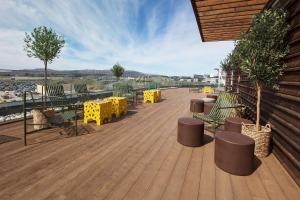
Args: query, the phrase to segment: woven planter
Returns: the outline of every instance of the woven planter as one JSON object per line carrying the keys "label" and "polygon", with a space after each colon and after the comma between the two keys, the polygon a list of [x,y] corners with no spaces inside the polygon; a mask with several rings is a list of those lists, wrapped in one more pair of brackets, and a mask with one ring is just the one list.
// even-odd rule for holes
{"label": "woven planter", "polygon": [[265,126],[261,126],[261,128],[258,132],[255,124],[246,124],[242,123],[242,129],[241,133],[250,137],[255,140],[255,150],[254,154],[258,157],[261,158],[266,157],[269,153],[269,148],[271,132],[271,128],[269,124],[268,124]]}
{"label": "woven planter", "polygon": [[49,116],[56,114],[54,110],[45,110],[44,113],[40,110],[38,109],[34,109],[32,110],[33,116],[33,124],[36,124],[32,127],[34,127],[34,130],[38,130],[46,128],[48,128],[48,121],[45,115],[44,114],[47,114]]}

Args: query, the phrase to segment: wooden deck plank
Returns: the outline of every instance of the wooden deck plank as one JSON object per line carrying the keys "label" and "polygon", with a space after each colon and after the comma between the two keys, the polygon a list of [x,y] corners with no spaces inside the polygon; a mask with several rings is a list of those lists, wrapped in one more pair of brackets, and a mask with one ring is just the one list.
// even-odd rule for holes
{"label": "wooden deck plank", "polygon": [[264,162],[267,167],[272,174],[274,178],[277,182],[287,198],[287,199],[294,200],[298,199],[300,198],[299,193],[300,188],[296,185],[296,183],[292,180],[290,176],[287,176],[287,173],[280,164],[278,160],[273,156],[275,155],[271,155],[263,160],[266,162]]}
{"label": "wooden deck plank", "polygon": [[[179,113],[177,110],[176,114],[168,117],[168,123],[165,123],[165,127],[160,130],[164,133],[164,136],[169,137],[169,142],[163,146],[160,153],[156,155],[153,160],[145,166],[138,168],[134,168],[123,180],[116,188],[116,190],[112,193],[110,195],[109,199],[121,199],[126,195],[125,199],[140,199],[143,195],[143,191],[146,191],[155,173],[154,169],[160,166],[161,162],[164,158],[164,155],[170,151],[168,147],[176,141],[175,132],[176,134],[176,124],[177,122],[176,117]],[[182,107],[183,110],[187,110],[186,107]],[[179,111],[182,112],[180,108]],[[170,127],[175,127],[171,129]],[[182,103],[178,105],[182,105]]]}
{"label": "wooden deck plank", "polygon": [[245,178],[241,176],[239,176],[231,175],[230,178],[232,187],[233,195],[233,199],[239,199],[248,200],[252,199],[249,187],[248,186]]}
{"label": "wooden deck plank", "polygon": [[230,179],[230,175],[222,170],[220,168],[216,167],[216,199],[220,200],[223,199],[234,199],[233,192],[232,184]]}
{"label": "wooden deck plank", "polygon": [[[154,105],[144,104],[137,106],[135,114],[129,115],[118,121],[98,127],[91,123],[90,127],[95,130],[88,134],[76,137],[70,137],[60,136],[57,129],[42,131],[29,136],[30,145],[24,147],[22,139],[0,145],[0,199],[123,199],[228,199],[296,199],[300,196],[299,188],[272,154],[268,157],[261,160],[261,164],[252,175],[244,177],[234,176],[227,173],[216,167],[214,163],[214,141],[210,142],[199,148],[184,147],[176,141],[177,119],[182,116],[190,116],[189,107],[190,98],[199,98],[199,93],[188,93],[188,89],[172,89],[163,91],[164,101]],[[17,122],[0,128],[0,134],[22,138],[22,122]]]}
{"label": "wooden deck plank", "polygon": [[201,179],[200,183],[198,199],[209,199],[213,200],[216,199],[216,187],[215,171],[216,173],[215,167],[216,169],[214,162],[214,142],[212,142],[204,146],[204,150],[202,166],[201,173]]}
{"label": "wooden deck plank", "polygon": [[183,149],[183,147],[179,144],[177,142],[174,148],[168,156],[159,170],[154,179],[154,180],[148,190],[145,194],[144,199],[151,200],[160,199],[164,192],[167,184],[175,167],[175,165],[180,156],[181,153]]}
{"label": "wooden deck plank", "polygon": [[178,160],[170,178],[166,188],[162,197],[162,199],[166,200],[179,199],[180,197],[180,193],[182,189],[182,185],[183,185],[187,169],[189,165],[192,153],[192,148],[190,147],[184,147],[184,148],[181,155]]}
{"label": "wooden deck plank", "polygon": [[[78,168],[74,160],[72,165],[68,165],[69,168],[63,167],[60,173],[53,177],[49,181],[43,181],[42,186],[50,185],[52,186],[47,188],[47,192],[43,192],[39,198],[43,198],[53,192],[58,190],[62,190],[67,187],[67,188],[64,193],[74,196],[73,189],[78,189],[78,191],[84,190],[86,186],[83,184],[89,183],[93,185],[97,184],[93,181],[93,177],[98,177],[99,174],[94,174],[98,171],[102,174],[98,180],[101,180],[108,175],[108,170],[112,172],[114,168],[119,166],[125,159],[127,154],[129,155],[133,154],[135,150],[134,148],[130,148],[133,144],[137,144],[138,140],[141,145],[145,141],[150,137],[154,138],[154,136],[150,134],[141,134],[147,129],[146,125],[142,130],[137,126],[133,132],[129,137],[124,137],[121,139],[116,141],[112,140],[111,144],[104,143],[104,148],[97,148],[97,145],[93,145],[94,148],[89,155],[84,154],[81,159],[77,159],[79,163],[85,163]],[[66,172],[67,174],[62,181],[60,179],[60,174],[64,174]],[[128,131],[123,129],[121,131],[123,135]],[[39,183],[31,184],[31,188],[34,185],[38,185],[41,187]],[[84,192],[78,192],[80,198]],[[125,149],[129,150],[123,154],[124,151],[121,150],[125,148]],[[77,185],[79,187],[72,188],[73,185]],[[27,192],[28,196],[33,195],[29,192]],[[154,121],[153,124],[157,124],[157,121]],[[146,121],[151,127],[152,124]],[[101,159],[103,155],[105,158]],[[78,180],[80,180],[79,185]],[[75,178],[77,181],[74,181]],[[140,137],[136,137],[140,135]],[[67,172],[71,171],[71,173]],[[89,187],[86,188],[90,189]]]}
{"label": "wooden deck plank", "polygon": [[[287,199],[285,196],[285,195],[276,181],[272,174],[264,163],[260,165],[256,171],[258,174],[270,199],[279,199]],[[264,160],[263,158],[262,160]]]}
{"label": "wooden deck plank", "polygon": [[199,188],[201,176],[201,170],[203,159],[203,148],[199,147],[201,148],[194,148],[192,151],[192,155],[189,166],[187,170],[183,186],[181,193],[180,199],[184,200],[185,199],[196,199],[198,198]]}

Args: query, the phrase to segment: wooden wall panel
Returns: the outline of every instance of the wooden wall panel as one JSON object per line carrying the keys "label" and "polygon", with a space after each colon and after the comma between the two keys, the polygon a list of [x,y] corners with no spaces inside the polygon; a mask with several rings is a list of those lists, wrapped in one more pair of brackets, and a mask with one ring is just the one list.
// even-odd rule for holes
{"label": "wooden wall panel", "polygon": [[[262,117],[262,123],[264,124],[268,122],[272,124],[272,150],[275,155],[299,185],[300,185],[300,1],[294,1],[287,9],[289,13],[289,22],[292,27],[289,34],[290,54],[286,59],[287,68],[279,83],[280,87],[279,91],[274,91],[270,89],[264,89],[262,95],[261,113]],[[254,121],[256,108],[255,106],[256,100],[255,90],[246,78],[242,75],[240,86],[241,98],[247,106],[246,113],[248,117]],[[236,73],[233,77],[233,89],[236,91],[237,86]]]}

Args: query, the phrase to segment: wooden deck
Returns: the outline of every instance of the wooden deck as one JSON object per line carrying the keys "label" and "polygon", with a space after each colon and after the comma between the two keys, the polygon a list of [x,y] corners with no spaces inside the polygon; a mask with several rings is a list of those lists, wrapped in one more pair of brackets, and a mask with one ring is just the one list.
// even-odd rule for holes
{"label": "wooden deck", "polygon": [[[121,120],[98,127],[92,124],[89,128],[95,130],[90,133],[76,137],[60,136],[55,129],[40,132],[29,136],[29,145],[24,148],[22,139],[6,143],[0,145],[0,199],[111,199],[238,199],[299,199],[300,195],[299,188],[272,154],[264,159],[260,159],[261,163],[252,175],[244,177],[230,175],[217,168],[214,163],[214,142],[207,136],[207,144],[198,148],[185,147],[177,143],[176,138],[177,119],[182,116],[192,116],[189,112],[189,100],[199,94],[188,93],[188,89],[173,89],[164,91],[162,95],[165,100],[156,104],[144,104],[139,106],[132,113]],[[0,127],[0,135],[12,136],[22,138],[22,123],[14,123]]]}

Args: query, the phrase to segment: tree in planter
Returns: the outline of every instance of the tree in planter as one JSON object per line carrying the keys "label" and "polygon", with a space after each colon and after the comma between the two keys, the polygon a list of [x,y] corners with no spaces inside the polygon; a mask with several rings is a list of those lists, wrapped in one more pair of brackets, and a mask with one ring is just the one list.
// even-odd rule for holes
{"label": "tree in planter", "polygon": [[123,74],[125,70],[124,69],[121,65],[117,63],[118,64],[115,64],[111,70],[113,74],[117,79],[118,81],[119,79]]}
{"label": "tree in planter", "polygon": [[[39,59],[43,61],[45,69],[44,74],[44,85],[45,91],[47,87],[47,67],[48,63],[52,63],[53,60],[58,57],[65,42],[62,36],[57,35],[51,28],[48,28],[44,26],[40,27],[34,28],[32,32],[30,34],[26,33],[25,34],[25,38],[24,40],[25,44],[24,49],[29,57],[34,57]],[[45,93],[44,106],[46,103],[46,92]]]}
{"label": "tree in planter", "polygon": [[236,73],[237,77],[237,91],[235,92],[239,93],[240,91],[240,87],[241,71],[240,66],[242,62],[242,56],[244,53],[241,48],[240,50],[240,45],[239,41],[236,41],[235,43],[235,47],[231,54],[230,53],[228,60],[229,58],[229,63],[231,67],[232,70]]}
{"label": "tree in planter", "polygon": [[241,56],[241,70],[246,74],[248,78],[255,86],[257,95],[256,116],[256,127],[258,132],[260,129],[260,112],[261,92],[262,88],[266,86],[278,89],[277,81],[282,74],[285,67],[284,58],[288,54],[287,35],[289,28],[289,26],[286,21],[287,14],[282,10],[276,9],[278,10],[267,10],[262,13],[258,14],[254,17],[249,31],[241,36],[237,50]]}
{"label": "tree in planter", "polygon": [[221,61],[220,66],[221,70],[226,72],[226,90],[228,90],[228,84],[232,83],[231,82],[231,80],[232,76],[231,78],[232,69],[229,61],[230,53],[225,59]]}

